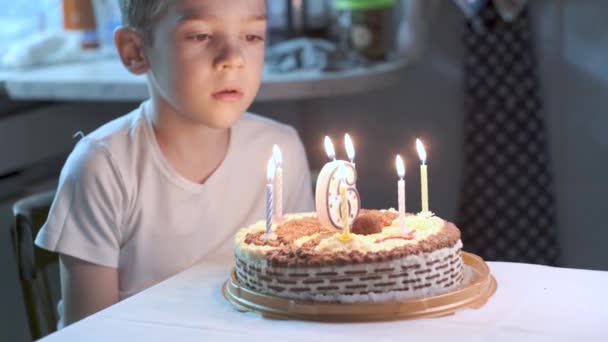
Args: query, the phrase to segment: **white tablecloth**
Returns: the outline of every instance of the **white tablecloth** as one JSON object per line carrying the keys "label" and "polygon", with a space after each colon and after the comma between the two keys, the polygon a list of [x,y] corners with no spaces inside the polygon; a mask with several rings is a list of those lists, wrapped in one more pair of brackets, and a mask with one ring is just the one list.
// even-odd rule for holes
{"label": "white tablecloth", "polygon": [[478,310],[468,309],[447,317],[406,321],[363,323],[325,323],[294,321],[282,321],[266,319],[255,313],[239,313],[222,297],[221,288],[230,271],[226,265],[210,263],[200,264],[116,305],[47,337],[44,341],[197,341],[307,341],[344,341],[369,340],[374,342],[403,340],[450,341],[608,341],[608,272],[556,268],[524,264],[489,262],[489,266],[498,283],[498,290],[485,306]]}

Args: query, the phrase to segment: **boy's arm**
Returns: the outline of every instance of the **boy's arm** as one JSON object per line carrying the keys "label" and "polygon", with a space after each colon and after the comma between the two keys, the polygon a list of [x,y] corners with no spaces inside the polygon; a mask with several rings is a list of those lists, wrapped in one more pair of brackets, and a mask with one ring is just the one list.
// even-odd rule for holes
{"label": "boy's arm", "polygon": [[80,320],[90,315],[114,304],[119,301],[118,269],[93,264],[64,254],[60,254],[60,265],[61,287],[63,306],[63,322],[65,326]]}

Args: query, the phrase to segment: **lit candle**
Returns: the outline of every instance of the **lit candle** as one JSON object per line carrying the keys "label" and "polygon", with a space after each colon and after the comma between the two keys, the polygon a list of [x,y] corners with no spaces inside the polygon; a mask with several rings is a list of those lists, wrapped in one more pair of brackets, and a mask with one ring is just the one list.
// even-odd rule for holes
{"label": "lit candle", "polygon": [[266,197],[266,224],[265,237],[267,237],[271,234],[272,228],[273,204],[273,184],[275,173],[276,167],[274,157],[271,157],[268,162],[267,167],[267,174]]}
{"label": "lit candle", "polygon": [[336,156],[334,146],[331,140],[328,136],[326,136],[324,142],[325,147],[328,157],[334,161],[336,161]]}
{"label": "lit candle", "polygon": [[405,166],[403,161],[400,155],[397,155],[396,160],[396,167],[398,175],[400,179],[398,182],[398,203],[399,217],[400,227],[403,233],[406,233],[405,219],[406,207],[405,182],[404,178],[405,176]]}
{"label": "lit candle", "polygon": [[273,145],[273,156],[276,166],[274,181],[274,220],[278,222],[282,220],[283,216],[283,201],[282,197],[283,193],[283,161],[282,154],[280,149],[277,145]]}
{"label": "lit candle", "polygon": [[354,160],[355,156],[355,152],[353,144],[349,134],[347,134],[349,133],[345,134],[345,146],[348,158],[353,165],[355,165]]}
{"label": "lit candle", "polygon": [[418,154],[421,160],[421,192],[422,208],[422,212],[429,212],[428,193],[428,180],[426,160],[427,158],[426,152],[422,143],[420,139],[416,139],[416,145]]}
{"label": "lit candle", "polygon": [[[319,220],[322,225],[326,227],[334,227],[337,229],[344,229],[343,211],[342,202],[342,186],[346,187],[345,192],[347,207],[347,220],[349,227],[353,220],[358,216],[360,209],[360,199],[359,194],[356,188],[357,173],[353,164],[342,160],[335,160],[335,151],[330,139],[326,136],[325,141],[325,147],[327,156],[334,161],[326,163],[319,173],[316,184],[315,199],[316,209]],[[345,173],[340,177],[339,168],[342,164]]]}

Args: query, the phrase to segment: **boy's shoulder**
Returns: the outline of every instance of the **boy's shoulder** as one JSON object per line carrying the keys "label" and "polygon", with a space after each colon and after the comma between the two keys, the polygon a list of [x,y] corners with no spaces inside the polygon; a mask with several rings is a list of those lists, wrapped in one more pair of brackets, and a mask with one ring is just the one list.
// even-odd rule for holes
{"label": "boy's shoulder", "polygon": [[140,134],[138,128],[142,123],[142,117],[141,107],[138,108],[128,113],[114,119],[102,125],[91,132],[83,136],[76,144],[69,156],[64,166],[64,172],[75,173],[89,172],[98,173],[115,163],[117,158],[120,159],[122,155],[128,159],[127,155],[133,148],[137,148],[136,135]]}
{"label": "boy's shoulder", "polygon": [[100,126],[88,134],[83,139],[83,141],[93,144],[100,144],[110,148],[118,142],[122,142],[124,140],[129,140],[135,132],[137,134],[137,128],[143,124],[143,112],[141,106],[132,111],[116,118]]}

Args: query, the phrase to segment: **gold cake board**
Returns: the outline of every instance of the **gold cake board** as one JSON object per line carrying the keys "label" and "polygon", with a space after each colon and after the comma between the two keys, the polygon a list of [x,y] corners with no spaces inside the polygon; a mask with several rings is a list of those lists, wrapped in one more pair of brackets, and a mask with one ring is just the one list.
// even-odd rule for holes
{"label": "gold cake board", "polygon": [[450,292],[429,297],[408,300],[373,303],[352,303],[316,302],[290,299],[259,293],[239,283],[234,271],[221,289],[225,298],[234,305],[237,310],[244,312],[252,311],[261,313],[265,318],[280,319],[305,320],[332,322],[353,322],[398,320],[446,316],[467,308],[481,308],[495,292],[498,284],[483,259],[476,255],[462,251],[464,265],[472,271],[467,283],[460,288]]}

